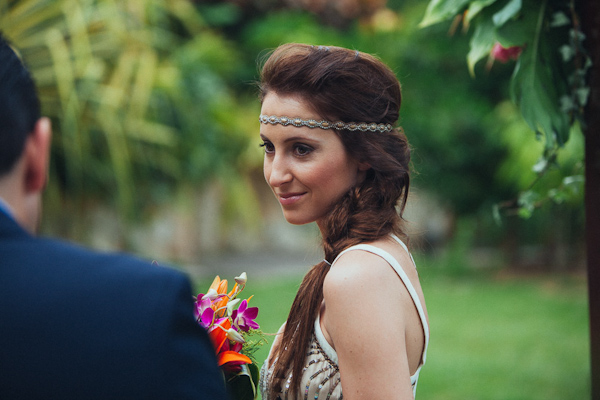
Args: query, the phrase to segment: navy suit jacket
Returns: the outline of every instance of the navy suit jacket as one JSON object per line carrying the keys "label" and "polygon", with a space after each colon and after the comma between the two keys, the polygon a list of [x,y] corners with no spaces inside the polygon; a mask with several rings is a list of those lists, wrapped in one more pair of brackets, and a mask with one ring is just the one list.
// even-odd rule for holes
{"label": "navy suit jacket", "polygon": [[216,365],[216,357],[207,335],[194,321],[190,281],[180,272],[151,264],[125,255],[96,253],[67,243],[31,236],[0,209],[0,399],[226,399],[223,378]]}

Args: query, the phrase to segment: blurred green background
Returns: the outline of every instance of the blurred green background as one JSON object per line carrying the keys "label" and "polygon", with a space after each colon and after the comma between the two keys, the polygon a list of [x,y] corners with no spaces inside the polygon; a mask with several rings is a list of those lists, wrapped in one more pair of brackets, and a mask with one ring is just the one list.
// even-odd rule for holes
{"label": "blurred green background", "polygon": [[[259,320],[267,332],[274,332],[285,318],[303,273],[320,258],[318,233],[314,226],[288,226],[262,177],[262,153],[258,146],[259,108],[255,83],[261,58],[282,42],[338,45],[376,54],[394,70],[403,87],[401,123],[413,148],[413,182],[406,217],[429,308],[433,340],[419,386],[420,399],[565,399],[589,397],[590,375],[585,273],[583,192],[575,184],[560,196],[546,197],[568,177],[582,174],[583,135],[575,128],[555,167],[540,179],[532,169],[544,149],[517,109],[509,100],[508,84],[515,63],[486,62],[478,64],[473,78],[467,69],[468,36],[450,22],[419,29],[428,2],[413,0],[349,0],[327,1],[260,0],[204,1],[178,0],[0,0],[0,29],[20,50],[38,83],[44,113],[53,119],[54,133],[50,179],[45,199],[44,234],[61,237],[104,250],[122,250],[175,265],[193,276],[200,292],[216,273],[229,280],[244,270],[250,275],[249,292],[260,309]],[[520,192],[530,189],[536,209],[530,214],[515,206]]]}

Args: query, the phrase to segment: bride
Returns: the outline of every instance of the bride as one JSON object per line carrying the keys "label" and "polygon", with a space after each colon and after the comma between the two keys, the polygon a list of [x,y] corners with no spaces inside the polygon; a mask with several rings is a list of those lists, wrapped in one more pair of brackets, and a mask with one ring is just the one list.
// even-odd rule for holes
{"label": "bride", "polygon": [[261,373],[262,399],[342,399],[377,399],[414,399],[420,369],[424,363],[429,339],[428,322],[424,299],[415,265],[406,245],[407,237],[402,228],[402,214],[408,197],[410,149],[404,133],[396,127],[401,101],[400,85],[392,71],[375,57],[358,51],[335,47],[286,44],[273,51],[262,68],[260,86],[261,98],[260,135],[264,152],[264,176],[281,206],[285,219],[292,224],[317,223],[322,236],[325,258],[305,275],[287,319],[276,338]]}

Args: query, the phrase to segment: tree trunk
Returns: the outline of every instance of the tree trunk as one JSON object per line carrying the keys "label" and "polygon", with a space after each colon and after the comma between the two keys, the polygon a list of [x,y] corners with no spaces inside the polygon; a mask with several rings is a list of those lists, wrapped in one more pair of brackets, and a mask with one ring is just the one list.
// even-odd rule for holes
{"label": "tree trunk", "polygon": [[585,192],[586,235],[589,307],[590,327],[592,399],[600,399],[600,2],[596,0],[582,0],[580,4],[580,15],[582,19],[582,28],[586,38],[584,42],[585,47],[590,53],[593,64],[588,80],[591,91],[584,117],[586,124],[584,129],[585,139],[585,169],[586,173]]}

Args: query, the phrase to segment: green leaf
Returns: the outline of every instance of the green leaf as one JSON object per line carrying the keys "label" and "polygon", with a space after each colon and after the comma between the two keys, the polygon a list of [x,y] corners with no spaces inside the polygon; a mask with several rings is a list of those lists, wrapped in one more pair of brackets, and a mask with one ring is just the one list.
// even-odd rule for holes
{"label": "green leaf", "polygon": [[560,110],[566,113],[570,112],[576,109],[577,107],[575,103],[571,97],[567,95],[564,95],[560,97]]}
{"label": "green leaf", "polygon": [[533,214],[533,209],[522,207],[518,209],[518,215],[523,219],[530,219]]}
{"label": "green leaf", "polygon": [[521,10],[522,4],[522,0],[510,0],[503,9],[493,15],[493,21],[496,26],[501,26],[505,24],[509,20],[515,16]]}
{"label": "green leaf", "polygon": [[546,139],[546,150],[551,149],[557,146],[562,146],[568,138],[570,126],[568,115],[561,110],[560,98],[552,70],[556,70],[555,61],[551,54],[552,50],[549,44],[545,42],[542,33],[538,31],[532,43],[523,51],[515,69],[511,82],[511,95],[514,102],[519,105],[522,114],[525,120],[533,130],[544,135]]}
{"label": "green leaf", "polygon": [[251,375],[251,377],[256,388],[258,385],[260,374],[260,372],[258,366],[254,363],[250,364],[247,364],[247,366]]}
{"label": "green leaf", "polygon": [[571,200],[584,190],[583,188],[585,180],[584,175],[574,175],[563,178],[561,187],[554,188],[548,191],[548,195],[555,203],[560,204]]}
{"label": "green leaf", "polygon": [[585,106],[587,104],[588,96],[589,98],[590,88],[588,87],[582,87],[584,88],[577,89],[576,92],[575,91],[578,101],[578,102],[581,106]]}
{"label": "green leaf", "polygon": [[518,105],[525,120],[533,130],[544,135],[546,139],[546,149],[553,149],[557,144],[561,145],[565,142],[569,132],[568,116],[560,108],[559,96],[555,88],[551,67],[540,56],[533,48],[527,48],[523,52],[517,64],[511,83],[511,95],[514,102]]}
{"label": "green leaf", "polygon": [[556,204],[563,204],[567,199],[567,195],[564,190],[560,190],[555,188],[548,191],[548,197],[553,200]]}
{"label": "green leaf", "polygon": [[571,176],[568,176],[563,179],[563,185],[567,188],[568,188],[575,194],[579,193],[579,192],[583,191],[583,187],[585,183],[585,176],[583,175],[575,175]]}
{"label": "green leaf", "polygon": [[[255,366],[256,372],[250,369],[248,363],[241,366],[242,370],[236,374],[229,375],[226,380],[227,388],[233,400],[255,400],[257,397],[257,391],[255,382],[258,382],[258,375],[255,373],[259,371]],[[250,364],[251,367],[254,364]]]}
{"label": "green leaf", "polygon": [[551,23],[550,24],[551,27],[557,27],[569,25],[571,22],[569,18],[561,11],[560,11],[553,14]]}
{"label": "green leaf", "polygon": [[482,15],[477,18],[477,23],[473,34],[470,41],[470,50],[467,56],[467,60],[470,73],[474,77],[474,68],[477,62],[483,58],[489,55],[495,42],[495,27],[490,19],[486,18]]}
{"label": "green leaf", "polygon": [[526,36],[528,32],[532,32],[526,41],[526,45],[517,63],[512,77],[510,90],[512,99],[519,107],[522,115],[531,129],[545,137],[545,146],[546,152],[563,145],[568,138],[570,129],[569,116],[561,110],[560,76],[554,76],[554,71],[560,71],[560,66],[556,64],[561,62],[559,54],[549,41],[543,25],[546,15],[546,1],[539,5],[532,4],[529,8],[523,8],[523,14],[519,22],[508,23],[498,31],[500,36],[512,27],[522,35]]}
{"label": "green leaf", "polygon": [[530,190],[523,192],[519,196],[518,203],[519,207],[518,213],[521,218],[527,219],[531,217],[536,207],[536,203],[540,200],[540,196],[535,192]]}
{"label": "green leaf", "polygon": [[560,46],[558,50],[561,55],[564,62],[569,62],[576,55],[576,51],[575,50],[572,46],[565,44],[561,46]]}
{"label": "green leaf", "polygon": [[466,17],[467,22],[469,22],[475,18],[483,9],[496,2],[498,0],[476,0],[478,1],[473,1],[470,3]]}
{"label": "green leaf", "polygon": [[542,173],[544,171],[548,168],[549,161],[544,157],[543,156],[538,159],[538,160],[532,167],[532,171],[533,171],[538,174]]}
{"label": "green leaf", "polygon": [[462,13],[467,7],[471,0],[431,0],[428,6],[424,17],[418,26],[425,27],[453,18],[458,14]]}
{"label": "green leaf", "polygon": [[[538,23],[539,7],[534,4],[528,3],[519,10],[521,14],[519,18],[512,18],[503,23],[501,26],[497,26],[496,33],[497,40],[506,48],[514,46],[522,46],[526,44],[532,44],[536,35],[536,31]],[[498,15],[501,11],[493,15]]]}

